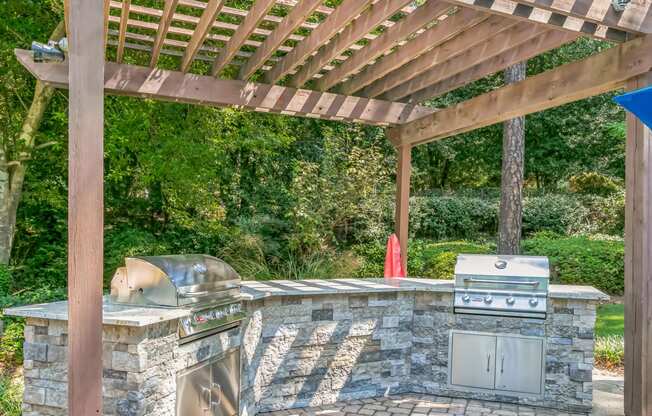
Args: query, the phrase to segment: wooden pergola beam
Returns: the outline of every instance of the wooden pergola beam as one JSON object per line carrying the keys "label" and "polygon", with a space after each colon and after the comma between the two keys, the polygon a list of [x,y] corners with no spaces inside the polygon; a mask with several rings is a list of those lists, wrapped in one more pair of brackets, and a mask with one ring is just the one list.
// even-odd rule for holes
{"label": "wooden pergola beam", "polygon": [[487,15],[471,10],[463,9],[439,22],[402,46],[392,53],[387,55],[377,62],[369,66],[350,79],[344,82],[337,88],[338,92],[345,94],[352,94],[422,55],[432,49],[455,37],[455,36],[487,19]]}
{"label": "wooden pergola beam", "polygon": [[263,19],[275,3],[275,0],[257,0],[253,5],[249,12],[225,46],[223,52],[217,56],[213,64],[211,72],[213,76],[217,76],[222,70],[226,66],[230,63],[233,58]]}
{"label": "wooden pergola beam", "polygon": [[[139,66],[107,62],[104,67],[105,80],[104,93],[148,98],[164,101],[170,101],[221,107],[238,107],[260,112],[268,112],[332,120],[351,121],[376,125],[395,125],[422,117],[432,112],[429,108],[407,104],[307,90],[235,80],[218,79],[211,76],[205,76]],[[29,51],[15,50],[18,60],[38,79],[49,85],[65,89],[68,85],[68,63],[35,63]]]}
{"label": "wooden pergola beam", "polygon": [[409,204],[410,192],[411,166],[411,158],[412,146],[407,145],[397,147],[396,193],[395,204],[395,233],[399,240],[401,252],[401,262],[404,270],[407,276],[408,243],[409,237]]}
{"label": "wooden pergola beam", "polygon": [[[415,78],[424,73],[472,49],[477,52],[476,45],[481,45],[480,54],[484,46],[497,47],[526,35],[531,35],[537,31],[542,31],[535,25],[507,19],[497,16],[492,16],[478,24],[470,30],[466,31],[425,53],[361,90],[358,95],[369,97],[376,97]],[[476,59],[481,58],[476,55]]]}
{"label": "wooden pergola beam", "polygon": [[618,42],[623,42],[627,40],[629,36],[627,32],[580,19],[566,16],[536,7],[519,3],[511,0],[445,0],[451,3],[472,8],[477,10],[525,21],[549,25],[551,27],[572,32],[585,34],[600,39]]}
{"label": "wooden pergola beam", "polygon": [[69,118],[68,234],[68,411],[71,416],[99,415],[102,411],[102,302],[103,268],[103,73],[105,34],[103,29],[106,20],[103,0],[70,0],[68,30],[70,41],[68,57],[70,75]]}
{"label": "wooden pergola beam", "polygon": [[224,3],[223,0],[209,0],[195,28],[187,47],[186,48],[181,62],[180,69],[183,72],[187,72],[192,64],[195,57],[211,29],[215,20],[221,9]]}
{"label": "wooden pergola beam", "polygon": [[174,12],[179,0],[165,0],[163,12],[161,16],[152,51],[150,62],[150,67],[154,67],[158,61],[158,60],[162,46],[172,21]]}
{"label": "wooden pergola beam", "polygon": [[638,34],[647,34],[652,33],[652,0],[646,0],[632,1],[628,3],[623,12],[616,12],[612,6],[612,0],[516,0],[518,3],[531,6],[536,7],[566,16],[582,19],[587,21],[617,29]]}
{"label": "wooden pergola beam", "polygon": [[551,108],[623,87],[627,80],[649,71],[652,67],[652,34],[622,44],[580,61],[567,64],[469,100],[414,121],[389,130],[389,137],[401,144],[419,145],[521,116]]}
{"label": "wooden pergola beam", "polygon": [[325,66],[331,62],[334,58],[346,50],[354,43],[358,41],[366,34],[372,31],[384,21],[392,16],[413,0],[386,0],[372,5],[356,19],[347,26],[327,44],[320,48],[318,52],[306,63],[302,66],[298,72],[289,80],[288,85],[299,89]]}
{"label": "wooden pergola beam", "polygon": [[355,73],[368,64],[393,48],[398,45],[411,35],[421,30],[437,18],[450,9],[450,5],[439,0],[430,0],[409,15],[399,21],[393,26],[384,31],[379,37],[372,41],[365,47],[353,54],[353,56],[345,61],[340,65],[327,73],[321,78],[315,82],[315,88],[321,91],[326,91],[341,81],[348,76]]}
{"label": "wooden pergola beam", "polygon": [[346,26],[370,5],[371,0],[344,0],[340,6],[335,9],[331,15],[330,15],[300,43],[290,52],[281,59],[271,70],[267,72],[264,79],[266,83],[273,84],[303,63],[329,39],[330,39]]}
{"label": "wooden pergola beam", "polygon": [[[652,131],[632,114],[627,112],[626,169],[625,252],[625,391],[625,413],[629,416],[649,416],[652,412],[652,344],[649,340],[652,336],[652,266],[652,180]],[[652,85],[652,71],[630,80],[627,84],[627,90],[634,90]]]}
{"label": "wooden pergola beam", "polygon": [[550,31],[541,25],[533,25],[529,23],[520,23],[495,35],[488,40],[467,48],[463,53],[439,63],[412,79],[405,77],[406,81],[379,96],[392,101],[398,101],[420,90],[443,80],[453,74],[459,73],[496,56],[526,43]]}
{"label": "wooden pergola beam", "polygon": [[126,38],[127,28],[131,3],[131,0],[123,0],[120,18],[118,42],[116,56],[116,62],[121,63],[123,59],[124,53],[124,47]]}
{"label": "wooden pergola beam", "polygon": [[503,70],[508,67],[527,60],[545,52],[576,40],[579,35],[572,33],[552,29],[545,31],[527,42],[480,63],[468,69],[455,73],[451,76],[416,92],[400,100],[404,102],[419,103],[436,97]]}
{"label": "wooden pergola beam", "polygon": [[291,11],[279,24],[274,31],[270,34],[247,62],[240,70],[238,78],[242,80],[246,80],[265,64],[276,51],[307,18],[318,9],[323,0],[305,0],[296,5]]}

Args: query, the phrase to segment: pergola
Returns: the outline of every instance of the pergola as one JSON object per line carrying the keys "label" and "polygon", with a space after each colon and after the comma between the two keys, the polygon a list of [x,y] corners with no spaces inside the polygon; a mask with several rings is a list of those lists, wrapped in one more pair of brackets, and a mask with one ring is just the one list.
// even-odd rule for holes
{"label": "pergola", "polygon": [[[254,0],[248,9],[231,8],[225,0],[159,0],[160,9],[138,0],[65,0],[66,25],[70,46],[68,59],[62,63],[35,63],[28,51],[16,50],[16,57],[36,78],[52,86],[69,89],[69,414],[83,416],[102,413],[103,143],[103,97],[105,93],[205,105],[386,126],[387,135],[398,151],[396,210],[396,231],[405,254],[407,250],[408,206],[412,147],[619,88],[635,89],[652,84],[652,0],[632,0],[622,12],[615,11],[610,0],[342,0],[336,8],[325,6],[323,0]],[[626,413],[630,416],[652,415],[652,134],[635,117],[628,115],[626,170],[627,175],[625,284],[626,326]],[[436,110],[419,104],[581,37],[588,36],[615,42],[615,47],[581,61],[571,63],[447,108]],[[149,65],[124,64],[123,59],[129,49],[149,57]],[[176,68],[160,69],[164,54],[175,59]],[[115,48],[115,61],[106,61],[106,48]]]}

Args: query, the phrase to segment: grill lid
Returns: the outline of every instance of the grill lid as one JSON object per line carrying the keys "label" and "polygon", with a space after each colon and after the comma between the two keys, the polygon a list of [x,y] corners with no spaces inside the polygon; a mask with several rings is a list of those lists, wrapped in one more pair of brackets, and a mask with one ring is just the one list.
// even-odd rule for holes
{"label": "grill lid", "polygon": [[455,270],[455,276],[500,276],[501,278],[518,277],[541,278],[549,279],[550,274],[548,257],[538,256],[488,255],[460,254],[457,259]]}
{"label": "grill lid", "polygon": [[111,300],[117,303],[141,304],[165,306],[179,306],[210,302],[222,298],[235,296],[239,290],[240,277],[230,265],[219,259],[211,256],[198,254],[181,255],[152,256],[142,257],[129,257],[125,259],[126,267],[117,269],[111,284]]}

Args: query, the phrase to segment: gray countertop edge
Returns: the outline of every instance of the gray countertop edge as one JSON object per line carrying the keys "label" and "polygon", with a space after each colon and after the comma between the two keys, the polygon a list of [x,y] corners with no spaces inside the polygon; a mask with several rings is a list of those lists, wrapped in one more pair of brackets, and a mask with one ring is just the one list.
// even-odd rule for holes
{"label": "gray countertop edge", "polygon": [[[280,296],[309,296],[343,294],[360,294],[402,292],[430,292],[453,293],[453,280],[443,280],[411,278],[399,279],[368,279],[298,280],[242,281],[241,297],[245,302]],[[110,304],[105,296],[103,324],[124,326],[141,327],[181,318],[190,315],[190,309],[170,308],[138,307]],[[23,306],[5,309],[4,314],[8,316],[56,320],[68,320],[68,305],[67,301]],[[582,301],[609,301],[609,296],[591,286],[561,285],[550,285],[549,298]]]}

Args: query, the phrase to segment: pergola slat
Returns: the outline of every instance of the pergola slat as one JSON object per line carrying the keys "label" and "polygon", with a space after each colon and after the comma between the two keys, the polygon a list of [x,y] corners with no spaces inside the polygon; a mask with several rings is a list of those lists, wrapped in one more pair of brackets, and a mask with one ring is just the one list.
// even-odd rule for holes
{"label": "pergola slat", "polygon": [[187,72],[191,65],[199,49],[203,44],[206,37],[213,26],[213,24],[223,5],[223,0],[209,0],[194,31],[183,56],[180,68],[181,72]]}
{"label": "pergola slat", "polygon": [[440,63],[419,75],[397,86],[381,95],[383,99],[398,101],[411,94],[447,78],[452,74],[456,74],[466,70],[484,61],[528,42],[542,34],[546,34],[549,30],[541,25],[533,25],[526,23],[520,23],[507,30],[502,31],[486,41],[466,49],[463,53]]}
{"label": "pergola slat", "polygon": [[454,15],[449,17],[435,25],[402,46],[393,53],[387,55],[381,60],[367,67],[355,76],[341,84],[338,88],[338,92],[345,94],[352,94],[407,63],[459,34],[465,30],[474,26],[490,17],[472,10],[462,9]]}
{"label": "pergola slat", "polygon": [[165,4],[156,35],[156,37],[152,51],[150,63],[150,67],[154,67],[157,63],[160,52],[163,45],[163,41],[166,36],[172,21],[173,15],[179,0],[165,0]]}
{"label": "pergola slat", "polygon": [[323,0],[305,0],[296,5],[290,13],[281,21],[277,27],[265,40],[250,59],[241,69],[238,78],[243,80],[248,78],[263,65],[302,23],[306,19],[320,6]]}
{"label": "pergola slat", "polygon": [[652,34],[625,43],[580,61],[567,64],[453,106],[443,109],[423,118],[389,130],[389,134],[395,139],[401,139],[400,144],[418,145],[430,142],[557,106],[623,87],[627,80],[649,71],[652,66]]}
{"label": "pergola slat", "polygon": [[318,52],[289,80],[288,85],[297,88],[301,87],[307,82],[336,56],[343,52],[352,44],[359,40],[366,34],[370,32],[378,26],[385,20],[397,13],[401,8],[413,0],[387,0],[382,2],[378,2],[370,6],[371,7],[347,26],[327,44],[320,48]]}
{"label": "pergola slat", "polygon": [[448,4],[438,0],[429,0],[428,2],[409,15],[399,21],[392,27],[383,32],[379,37],[360,50],[356,52],[353,56],[318,80],[315,84],[317,90],[325,91],[340,82],[346,77],[354,73],[372,61],[399,44],[411,35],[422,29],[444,13],[451,7]]}
{"label": "pergola slat", "polygon": [[535,7],[521,4],[511,0],[446,0],[451,3],[459,5],[473,8],[477,10],[531,22],[545,24],[563,30],[584,34],[598,38],[619,42],[623,42],[627,40],[628,36],[627,32],[575,18],[565,16]]}
{"label": "pergola slat", "polygon": [[629,2],[623,12],[617,12],[613,9],[611,0],[516,0],[518,3],[536,7],[566,16],[578,18],[594,23],[629,32],[641,34],[647,34],[652,33],[652,1],[648,0],[634,1]]}
{"label": "pergola slat", "polygon": [[512,37],[517,39],[521,36],[530,35],[535,31],[542,30],[535,25],[506,19],[498,16],[492,16],[476,26],[471,30],[466,31],[422,55],[363,89],[358,95],[369,97],[377,97],[386,92],[451,59],[465,52],[476,45],[501,45],[508,42]]}
{"label": "pergola slat", "polygon": [[218,75],[221,71],[231,60],[240,49],[259,24],[262,19],[274,5],[274,0],[256,0],[251,9],[241,24],[224,47],[224,51],[217,56],[214,63],[211,71],[213,76]]}
{"label": "pergola slat", "polygon": [[272,84],[275,83],[295,68],[300,65],[325,42],[330,39],[355,18],[365,9],[369,6],[372,0],[344,0],[342,4],[304,40],[300,43],[290,52],[265,75],[265,82]]}
{"label": "pergola slat", "polygon": [[127,26],[129,18],[130,7],[131,5],[131,0],[123,0],[120,19],[119,28],[119,33],[117,49],[116,56],[116,62],[121,63],[123,59],[124,50],[124,46],[126,38]]}
{"label": "pergola slat", "polygon": [[434,98],[490,75],[503,70],[508,67],[527,60],[552,49],[559,47],[576,39],[579,35],[563,31],[553,30],[548,30],[532,39],[528,42],[517,47],[506,51],[490,59],[484,61],[474,66],[418,91],[400,101],[417,103]]}
{"label": "pergola slat", "polygon": [[[434,111],[425,107],[343,95],[235,80],[226,80],[213,77],[145,67],[107,62],[104,69],[105,77],[105,92],[110,94],[142,97],[165,101],[170,101],[221,107],[231,107],[244,108],[256,111],[276,113],[333,120],[350,121],[376,125],[396,125],[422,117]],[[15,50],[16,55],[21,64],[37,78],[49,85],[65,89],[68,84],[68,68],[67,61],[62,63],[35,63],[27,50]]]}

